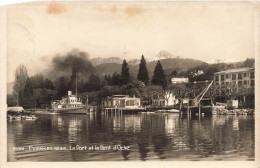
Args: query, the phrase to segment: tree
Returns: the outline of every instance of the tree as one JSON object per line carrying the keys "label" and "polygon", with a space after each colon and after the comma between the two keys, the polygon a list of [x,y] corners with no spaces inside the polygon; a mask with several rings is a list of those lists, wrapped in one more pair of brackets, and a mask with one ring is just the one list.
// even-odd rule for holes
{"label": "tree", "polygon": [[31,81],[29,77],[28,77],[26,81],[25,87],[23,93],[24,91],[23,97],[25,98],[34,96],[33,95],[33,90]]}
{"label": "tree", "polygon": [[16,94],[17,100],[17,106],[19,106],[19,98],[21,98],[23,94],[24,89],[28,75],[27,70],[25,66],[21,64],[21,65],[18,66],[15,72],[15,78],[14,89],[13,87],[14,91],[15,96]]}
{"label": "tree", "polygon": [[175,70],[174,71],[173,70],[171,74],[173,77],[177,77],[178,74],[176,70]]}
{"label": "tree", "polygon": [[55,88],[52,82],[52,81],[47,78],[46,78],[44,82],[44,88],[52,90],[55,90]]}
{"label": "tree", "polygon": [[100,81],[99,77],[92,74],[91,74],[87,83],[86,84],[86,91],[96,91],[100,89]]}
{"label": "tree", "polygon": [[167,81],[165,76],[164,71],[160,62],[159,60],[156,65],[154,70],[154,74],[152,80],[152,84],[157,85],[161,85],[163,88],[164,90],[167,86]]}
{"label": "tree", "polygon": [[45,86],[45,82],[44,77],[43,75],[36,75],[31,77],[31,81],[33,89],[42,88],[46,87]]}
{"label": "tree", "polygon": [[122,86],[121,87],[121,94],[124,94],[132,96],[136,96],[140,98],[144,101],[147,100],[148,97],[148,93],[147,88],[144,83],[138,80],[134,79],[131,82],[126,85]]}
{"label": "tree", "polygon": [[129,71],[128,64],[124,58],[121,70],[121,83],[122,85],[126,84],[130,82],[130,75]]}
{"label": "tree", "polygon": [[119,74],[115,72],[112,76],[112,80],[111,85],[120,85],[121,81],[121,77],[120,74]]}
{"label": "tree", "polygon": [[105,75],[104,80],[104,84],[111,85],[112,85],[112,78],[110,74],[109,75]]}
{"label": "tree", "polygon": [[28,77],[26,81],[25,87],[24,88],[23,95],[21,101],[22,106],[25,108],[31,108],[35,107],[35,101],[33,91],[32,84],[30,78]]}
{"label": "tree", "polygon": [[146,66],[146,62],[144,56],[142,55],[141,61],[140,61],[138,73],[137,78],[138,80],[144,82],[146,86],[148,84],[149,80],[148,71]]}
{"label": "tree", "polygon": [[253,59],[248,58],[244,61],[243,66],[246,67],[254,67],[255,63],[255,59],[251,58]]}

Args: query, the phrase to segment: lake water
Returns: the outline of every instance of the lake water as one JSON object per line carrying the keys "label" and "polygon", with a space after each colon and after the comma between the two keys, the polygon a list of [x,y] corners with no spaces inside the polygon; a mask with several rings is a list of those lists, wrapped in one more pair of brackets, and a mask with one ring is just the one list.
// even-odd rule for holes
{"label": "lake water", "polygon": [[175,114],[140,113],[118,116],[110,116],[90,114],[86,115],[66,114],[68,115],[37,114],[38,119],[34,120],[10,121],[7,122],[8,144],[8,161],[106,161],[143,160],[209,160],[254,160],[255,135],[254,120],[254,116],[229,116],[195,117],[189,118]]}

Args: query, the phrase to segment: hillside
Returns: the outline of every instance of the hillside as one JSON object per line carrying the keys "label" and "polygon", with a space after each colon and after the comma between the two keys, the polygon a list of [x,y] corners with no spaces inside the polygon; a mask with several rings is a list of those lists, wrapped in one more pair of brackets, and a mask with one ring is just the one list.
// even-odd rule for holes
{"label": "hillside", "polygon": [[120,73],[121,71],[121,62],[120,64],[116,63],[104,63],[99,65],[98,65],[94,68],[95,74],[101,78],[102,78],[106,75],[111,74],[111,75],[115,72]]}
{"label": "hillside", "polygon": [[[185,71],[185,72],[189,69],[199,65],[204,62],[197,60],[193,59],[173,58],[167,58],[169,59],[164,59],[160,60],[164,69],[166,75],[172,74],[170,73],[174,70],[175,70],[179,73],[183,71]],[[120,73],[121,71],[121,62],[120,64],[116,63],[104,63],[95,67],[95,74],[102,78],[106,75],[111,74],[111,75],[115,72]],[[139,66],[139,62],[138,64],[136,60],[134,65],[129,63],[129,70],[131,75],[136,77],[138,72]],[[153,73],[155,65],[156,65],[157,61],[150,61],[152,62],[147,62],[147,68],[149,73],[149,77],[152,78]]]}
{"label": "hillside", "polygon": [[[179,73],[183,71],[185,71],[185,72],[189,69],[199,65],[202,63],[203,63],[203,61],[192,59],[174,58],[169,58],[165,59],[161,59],[160,61],[165,72],[166,76],[169,75],[175,70]],[[147,68],[149,73],[149,77],[151,78],[153,74],[154,68],[157,62],[157,60],[155,61],[147,62]],[[130,73],[134,76],[136,76],[138,72],[139,65],[137,65],[130,69]]]}

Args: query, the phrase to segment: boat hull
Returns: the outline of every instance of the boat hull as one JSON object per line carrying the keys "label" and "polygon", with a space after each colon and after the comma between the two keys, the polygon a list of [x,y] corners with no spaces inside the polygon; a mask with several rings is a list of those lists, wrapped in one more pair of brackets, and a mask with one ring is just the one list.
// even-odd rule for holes
{"label": "boat hull", "polygon": [[87,113],[87,109],[85,108],[65,108],[63,109],[52,109],[50,110],[54,113],[67,114],[86,114]]}

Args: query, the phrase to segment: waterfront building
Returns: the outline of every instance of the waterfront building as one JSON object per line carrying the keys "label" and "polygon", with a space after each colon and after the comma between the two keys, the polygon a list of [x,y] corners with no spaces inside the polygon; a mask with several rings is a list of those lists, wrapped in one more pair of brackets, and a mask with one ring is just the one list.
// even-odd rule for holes
{"label": "waterfront building", "polygon": [[238,106],[241,107],[254,107],[255,100],[254,95],[255,97],[254,85],[255,87],[255,70],[256,69],[247,67],[245,68],[229,69],[227,70],[214,73],[214,86],[217,91],[218,91],[218,101],[222,101],[223,99],[227,101],[227,99],[233,100],[237,100],[238,102]]}
{"label": "waterfront building", "polygon": [[167,92],[162,92],[164,93],[159,93],[153,94],[152,99],[152,106],[155,107],[162,107],[173,106],[177,104],[178,103],[178,99],[176,99],[175,95],[173,93]]}
{"label": "waterfront building", "polygon": [[115,108],[132,109],[136,109],[141,108],[141,102],[140,98],[135,97],[131,97],[128,95],[113,95],[113,96],[106,98],[102,100],[102,107],[105,108]]}
{"label": "waterfront building", "polygon": [[235,84],[240,87],[247,88],[252,88],[254,87],[255,77],[255,72],[254,68],[251,68],[247,67],[245,68],[229,69],[227,70],[214,73],[214,86],[230,86],[233,84]]}

